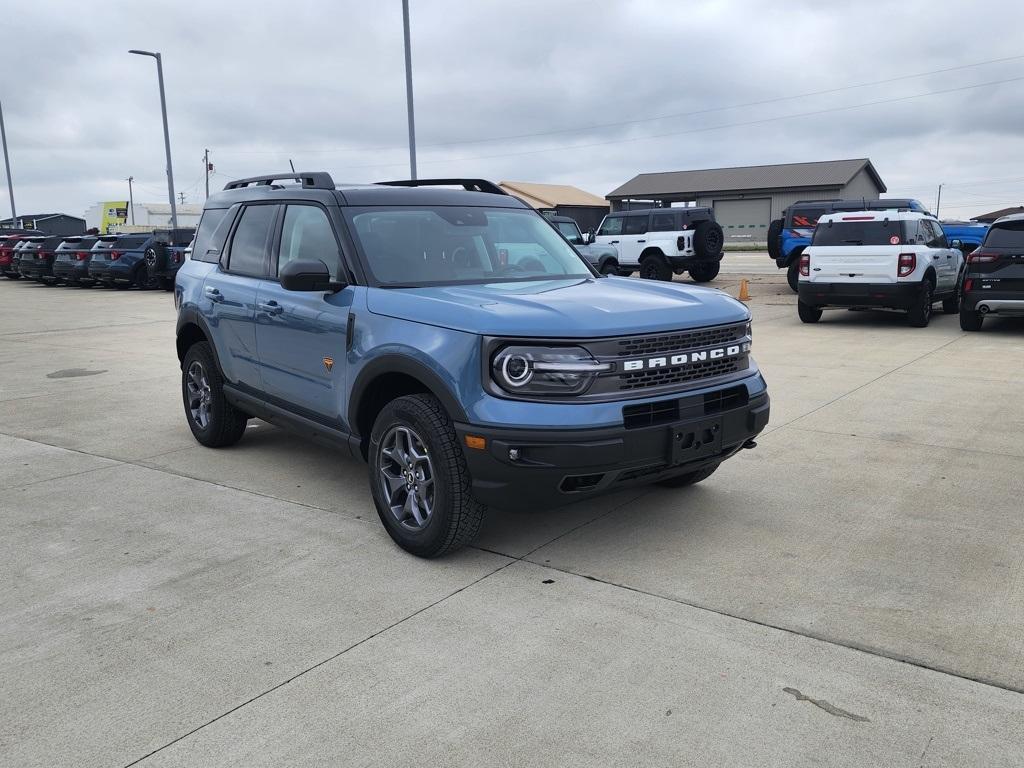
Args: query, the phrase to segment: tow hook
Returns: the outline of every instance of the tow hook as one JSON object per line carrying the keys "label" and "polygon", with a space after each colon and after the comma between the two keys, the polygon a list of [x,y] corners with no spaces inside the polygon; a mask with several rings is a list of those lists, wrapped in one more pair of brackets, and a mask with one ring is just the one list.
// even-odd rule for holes
{"label": "tow hook", "polygon": [[752,449],[757,447],[757,442],[752,439],[748,439],[742,446],[743,449]]}

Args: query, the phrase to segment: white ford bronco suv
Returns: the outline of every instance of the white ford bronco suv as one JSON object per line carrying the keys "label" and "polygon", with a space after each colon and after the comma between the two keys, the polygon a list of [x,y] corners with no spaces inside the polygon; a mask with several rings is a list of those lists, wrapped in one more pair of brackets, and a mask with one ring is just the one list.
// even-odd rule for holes
{"label": "white ford bronco suv", "polygon": [[839,212],[820,216],[810,246],[801,254],[798,310],[800,319],[806,323],[816,323],[821,317],[823,307],[883,308],[907,311],[910,326],[927,327],[934,302],[941,300],[944,313],[957,313],[964,262],[959,241],[949,243],[938,220],[929,214],[907,209],[890,209],[853,212]]}

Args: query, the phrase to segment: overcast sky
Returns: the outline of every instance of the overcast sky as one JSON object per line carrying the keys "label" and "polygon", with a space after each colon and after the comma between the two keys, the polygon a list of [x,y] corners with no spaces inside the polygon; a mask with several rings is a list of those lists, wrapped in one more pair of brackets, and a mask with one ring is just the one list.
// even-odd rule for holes
{"label": "overcast sky", "polygon": [[[944,182],[942,214],[968,216],[1024,201],[1024,4],[1017,2],[684,2],[680,0],[410,0],[420,176],[465,176],[572,184],[602,196],[639,172],[870,157],[893,195],[919,197],[931,206],[939,182]],[[203,149],[209,148],[216,171],[210,187],[218,190],[231,178],[287,169],[290,157],[301,170],[329,170],[336,180],[368,181],[408,177],[401,0],[199,2],[7,0],[0,22],[0,82],[18,209],[21,214],[60,211],[78,215],[96,201],[127,198],[127,176],[135,176],[137,202],[167,201],[155,62],[126,53],[130,47],[163,52],[176,187],[190,203],[203,201]],[[9,215],[5,189],[0,191],[0,213]]]}

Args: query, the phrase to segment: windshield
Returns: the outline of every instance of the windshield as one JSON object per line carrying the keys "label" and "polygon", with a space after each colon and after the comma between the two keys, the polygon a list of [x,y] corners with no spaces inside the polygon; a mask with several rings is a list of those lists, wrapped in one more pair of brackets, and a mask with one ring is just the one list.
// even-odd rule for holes
{"label": "windshield", "polygon": [[898,245],[905,242],[903,225],[902,221],[886,221],[853,221],[823,222],[816,227],[812,242],[812,246],[825,246]]}
{"label": "windshield", "polygon": [[987,247],[1024,249],[1024,220],[993,225],[989,232],[983,244]]}
{"label": "windshield", "polygon": [[411,287],[460,283],[482,283],[592,277],[592,273],[573,249],[567,245],[541,216],[531,211],[505,208],[418,206],[414,207],[350,208],[344,211],[359,244],[369,270],[381,285],[393,287]]}

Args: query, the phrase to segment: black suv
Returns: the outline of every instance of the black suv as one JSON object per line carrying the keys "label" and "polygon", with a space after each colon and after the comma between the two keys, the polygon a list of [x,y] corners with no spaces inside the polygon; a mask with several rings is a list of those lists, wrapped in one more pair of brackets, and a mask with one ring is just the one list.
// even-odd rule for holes
{"label": "black suv", "polygon": [[88,282],[88,264],[91,248],[96,241],[98,237],[85,235],[65,238],[56,249],[52,270],[55,278],[69,285],[79,285]]}
{"label": "black suv", "polygon": [[54,286],[58,281],[53,272],[53,266],[56,249],[65,238],[61,236],[48,236],[41,238],[33,239],[33,242],[22,249],[19,265],[19,273],[26,278]]}
{"label": "black suv", "polygon": [[986,315],[1024,316],[1024,214],[1013,214],[999,219],[991,226],[981,246],[968,255],[960,308],[960,325],[964,331],[979,331]]}
{"label": "black suv", "polygon": [[182,262],[184,252],[194,233],[194,229],[180,228],[176,230],[157,230],[152,233],[134,233],[101,236],[93,247],[89,267],[89,277],[100,284],[122,288],[127,288],[133,285],[141,289],[162,287],[167,290],[172,289],[174,274]]}

